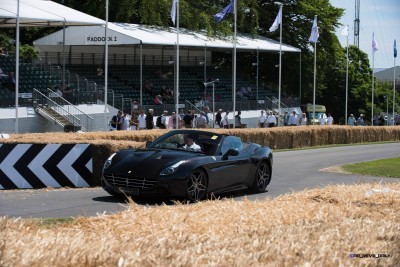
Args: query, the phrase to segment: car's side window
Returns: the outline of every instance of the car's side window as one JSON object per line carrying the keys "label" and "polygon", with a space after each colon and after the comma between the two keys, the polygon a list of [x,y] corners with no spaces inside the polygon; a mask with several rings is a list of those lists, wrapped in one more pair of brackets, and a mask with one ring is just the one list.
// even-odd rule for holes
{"label": "car's side window", "polygon": [[241,137],[231,136],[226,136],[222,142],[221,147],[221,153],[222,155],[226,153],[229,149],[233,149],[239,151],[239,152],[243,150],[243,144],[240,138]]}

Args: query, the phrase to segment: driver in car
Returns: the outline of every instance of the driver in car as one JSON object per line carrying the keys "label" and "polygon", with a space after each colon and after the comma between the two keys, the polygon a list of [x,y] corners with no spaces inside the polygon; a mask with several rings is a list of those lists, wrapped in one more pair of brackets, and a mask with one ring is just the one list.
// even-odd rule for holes
{"label": "driver in car", "polygon": [[183,147],[185,149],[197,151],[201,151],[201,147],[197,144],[194,141],[195,137],[193,135],[189,134],[188,134],[184,136],[184,143],[185,143]]}

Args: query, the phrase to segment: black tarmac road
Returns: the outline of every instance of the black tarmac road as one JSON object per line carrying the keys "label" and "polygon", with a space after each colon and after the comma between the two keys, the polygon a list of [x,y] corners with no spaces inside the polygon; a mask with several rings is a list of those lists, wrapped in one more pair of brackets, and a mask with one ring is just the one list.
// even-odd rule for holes
{"label": "black tarmac road", "polygon": [[[235,199],[239,200],[246,196],[250,200],[270,198],[286,193],[324,186],[330,184],[349,184],[359,182],[381,181],[386,182],[400,182],[400,179],[382,178],[340,173],[321,171],[322,169],[345,164],[385,158],[400,157],[400,143],[390,143],[386,144],[378,144],[325,148],[278,152],[274,152],[274,162],[272,180],[268,188],[268,192],[261,194],[252,194],[248,195],[244,192],[233,195]],[[81,189],[54,189],[20,190],[11,191],[7,190],[0,190],[0,216],[32,218],[59,218],[83,216],[92,216],[105,213],[109,214],[126,209],[125,200],[112,197],[100,188],[83,188]],[[138,200],[138,204],[159,204],[166,200],[159,199],[155,200]],[[232,197],[229,195],[221,197]]]}

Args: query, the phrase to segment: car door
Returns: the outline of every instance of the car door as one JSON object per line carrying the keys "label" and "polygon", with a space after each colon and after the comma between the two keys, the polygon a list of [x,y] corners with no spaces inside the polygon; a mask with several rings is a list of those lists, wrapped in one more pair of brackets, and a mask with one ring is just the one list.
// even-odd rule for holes
{"label": "car door", "polygon": [[[249,157],[248,152],[243,150],[243,145],[239,137],[232,136],[228,136],[221,140],[220,152],[215,157],[215,161],[208,166],[209,170],[210,179],[209,180],[209,191],[217,191],[223,188],[230,187],[240,186],[246,183],[247,178],[250,172],[251,164]],[[237,155],[231,155],[224,159],[224,155],[229,149],[233,149],[239,152]]]}

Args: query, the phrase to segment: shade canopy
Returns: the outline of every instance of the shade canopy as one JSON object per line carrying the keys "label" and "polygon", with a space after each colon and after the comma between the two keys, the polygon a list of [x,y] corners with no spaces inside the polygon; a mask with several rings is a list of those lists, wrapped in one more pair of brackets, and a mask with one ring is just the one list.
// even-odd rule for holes
{"label": "shade canopy", "polygon": [[[139,44],[148,45],[171,46],[176,45],[176,28],[164,28],[144,25],[121,23],[108,23],[109,30],[108,37],[109,45],[126,45]],[[196,32],[181,28],[179,34],[179,45],[189,47],[226,48],[233,48],[233,40],[230,36],[225,38],[219,37],[209,37],[203,32]],[[84,27],[67,27],[66,32],[68,38],[65,45],[104,45],[104,26],[86,26]],[[280,51],[279,42],[271,39],[260,36],[251,37],[247,35],[237,34],[237,49],[242,50],[279,51]],[[34,45],[58,45],[62,40],[62,30],[39,39],[33,42]],[[282,44],[282,52],[300,52],[300,49],[294,47],[286,44]]]}
{"label": "shade canopy", "polygon": [[[20,0],[19,19],[20,27],[37,27],[60,26],[66,25],[69,26],[92,25],[104,25],[105,21],[70,8],[52,1],[44,0]],[[0,0],[0,27],[16,27],[17,9],[17,0]]]}

